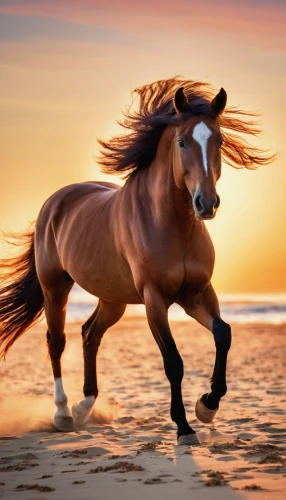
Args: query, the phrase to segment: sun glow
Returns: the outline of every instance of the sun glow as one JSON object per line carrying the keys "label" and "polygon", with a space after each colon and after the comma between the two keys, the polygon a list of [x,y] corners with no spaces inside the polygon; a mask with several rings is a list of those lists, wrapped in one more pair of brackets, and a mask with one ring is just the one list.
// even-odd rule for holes
{"label": "sun glow", "polygon": [[[199,33],[196,21],[202,13],[190,18],[194,30],[187,29],[184,20],[191,7],[184,1],[179,8],[171,2],[155,32],[148,30],[148,38],[144,19],[139,15],[144,5],[136,1],[136,8],[123,1],[119,11],[116,3],[111,18],[104,6],[100,11],[100,20],[88,17],[84,7],[76,3],[78,23],[55,5],[53,10],[45,1],[34,12],[11,1],[10,6],[0,7],[6,26],[0,38],[2,50],[2,85],[0,134],[1,138],[0,228],[5,231],[23,230],[35,219],[44,201],[57,189],[67,184],[93,179],[122,183],[120,179],[100,174],[93,157],[98,157],[97,137],[108,139],[119,132],[115,121],[123,116],[119,113],[130,104],[130,91],[137,86],[178,74],[194,79],[205,79],[218,88],[222,86],[227,90],[229,104],[261,111],[263,118],[263,146],[280,152],[278,160],[270,166],[259,168],[256,172],[236,171],[225,165],[217,188],[221,198],[221,206],[215,219],[207,224],[215,245],[217,258],[214,279],[215,288],[220,292],[285,292],[285,264],[286,244],[284,216],[286,209],[285,187],[286,183],[285,154],[285,105],[281,97],[284,93],[285,79],[285,48],[281,41],[282,28],[286,15],[280,4],[276,13],[265,1],[259,15],[260,25],[255,41],[245,20],[249,17],[254,20],[253,6],[229,7],[228,16],[220,7],[221,17],[214,13],[215,23],[204,17],[204,22],[211,26],[210,32]],[[156,1],[148,17],[158,21],[159,9]],[[122,15],[129,7],[130,19]],[[114,21],[116,12],[121,20],[119,24]],[[240,12],[234,19],[233,14],[235,9]]]}

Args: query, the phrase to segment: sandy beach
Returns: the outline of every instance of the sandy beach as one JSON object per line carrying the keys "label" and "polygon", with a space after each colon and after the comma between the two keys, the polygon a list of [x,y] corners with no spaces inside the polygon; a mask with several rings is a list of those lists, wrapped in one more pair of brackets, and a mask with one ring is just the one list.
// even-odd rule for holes
{"label": "sandy beach", "polygon": [[[285,384],[286,354],[285,325],[233,325],[233,341],[228,364],[228,393],[223,399],[213,425],[204,425],[195,418],[194,408],[197,397],[208,389],[214,361],[214,344],[211,334],[194,322],[172,322],[171,327],[185,366],[183,393],[188,419],[197,432],[200,445],[190,447],[177,445],[175,427],[169,416],[169,386],[163,370],[162,359],[144,318],[126,317],[108,331],[102,342],[98,358],[99,394],[94,413],[85,427],[68,434],[56,432],[52,424],[54,411],[52,373],[45,343],[45,324],[39,324],[17,341],[1,366],[0,411],[0,498],[11,499],[125,499],[207,499],[271,498],[282,499],[286,494],[286,395]],[[63,379],[70,405],[82,397],[83,371],[80,325],[75,322],[66,326],[67,344],[63,357]]]}

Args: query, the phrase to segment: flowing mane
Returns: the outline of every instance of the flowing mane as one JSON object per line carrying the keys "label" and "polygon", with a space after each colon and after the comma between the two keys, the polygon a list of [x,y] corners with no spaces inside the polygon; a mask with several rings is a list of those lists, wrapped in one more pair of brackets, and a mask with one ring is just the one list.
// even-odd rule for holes
{"label": "flowing mane", "polygon": [[[215,118],[210,102],[214,97],[216,93],[209,83],[197,82],[177,77],[171,79],[158,81],[138,88],[133,91],[132,95],[139,98],[139,109],[134,111],[129,108],[124,114],[124,120],[118,123],[130,132],[113,138],[108,141],[98,141],[102,148],[100,157],[98,161],[103,172],[109,174],[125,174],[126,179],[134,173],[149,166],[155,156],[158,144],[164,129],[169,125],[179,125],[191,116],[200,114],[206,116]],[[260,149],[249,144],[243,135],[257,136],[261,131],[257,123],[257,113],[249,111],[243,111],[234,107],[227,107],[221,116],[217,117],[217,121],[221,129],[224,141],[221,151],[223,161],[235,168],[241,168],[254,169],[258,166],[267,164],[275,159],[275,154]],[[174,94],[179,87],[184,87],[184,93],[188,99],[189,109],[187,113],[176,113],[173,102]]]}

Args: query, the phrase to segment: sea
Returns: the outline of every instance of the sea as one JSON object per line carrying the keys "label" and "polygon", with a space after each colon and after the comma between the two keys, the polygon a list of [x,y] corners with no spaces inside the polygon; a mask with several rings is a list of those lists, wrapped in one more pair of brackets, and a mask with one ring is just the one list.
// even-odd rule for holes
{"label": "sea", "polygon": [[[259,294],[254,295],[246,294],[223,294],[218,296],[221,310],[221,316],[226,322],[239,323],[264,323],[279,324],[286,323],[286,294],[261,295]],[[88,293],[75,284],[70,294],[67,312],[67,321],[72,322],[76,321],[83,322],[91,315],[97,304],[97,298]],[[189,317],[179,305],[175,304],[169,308],[169,319],[176,321],[190,321]],[[145,310],[144,305],[128,305],[125,314],[129,316],[145,316]]]}

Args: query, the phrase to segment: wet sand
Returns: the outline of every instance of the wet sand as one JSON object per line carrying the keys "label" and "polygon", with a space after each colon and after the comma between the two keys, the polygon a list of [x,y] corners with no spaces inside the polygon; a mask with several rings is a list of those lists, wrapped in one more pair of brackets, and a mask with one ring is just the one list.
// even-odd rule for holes
{"label": "wet sand", "polygon": [[[284,499],[286,495],[286,325],[233,325],[233,341],[228,364],[228,393],[223,399],[213,425],[204,425],[195,418],[194,407],[197,397],[209,389],[209,378],[212,372],[215,352],[212,335],[194,322],[173,322],[171,326],[178,347],[184,361],[185,371],[183,394],[189,421],[197,432],[200,444],[192,447],[177,446],[175,427],[169,416],[169,386],[164,373],[161,357],[144,318],[125,318],[112,328],[103,339],[98,358],[99,396],[94,413],[85,427],[69,434],[56,432],[52,424],[54,409],[52,393],[53,381],[45,344],[45,325],[38,325],[16,342],[0,369],[1,380],[0,395],[0,498],[11,499],[125,499],[183,499],[187,498],[206,499],[212,495],[213,499],[266,498]],[[66,326],[67,344],[63,359],[63,379],[70,405],[82,397],[83,369],[81,347],[80,324],[73,323]]]}

